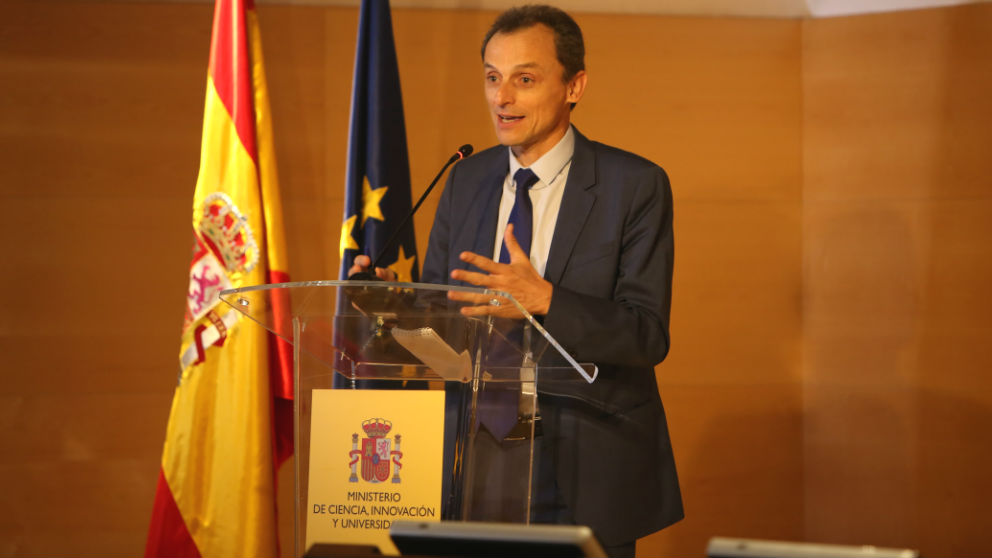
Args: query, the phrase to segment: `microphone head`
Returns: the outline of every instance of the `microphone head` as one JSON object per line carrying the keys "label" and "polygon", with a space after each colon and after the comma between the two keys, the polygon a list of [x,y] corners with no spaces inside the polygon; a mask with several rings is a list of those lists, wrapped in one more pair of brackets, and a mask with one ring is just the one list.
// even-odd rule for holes
{"label": "microphone head", "polygon": [[470,144],[465,144],[458,149],[459,159],[463,159],[469,156],[473,153],[473,146]]}

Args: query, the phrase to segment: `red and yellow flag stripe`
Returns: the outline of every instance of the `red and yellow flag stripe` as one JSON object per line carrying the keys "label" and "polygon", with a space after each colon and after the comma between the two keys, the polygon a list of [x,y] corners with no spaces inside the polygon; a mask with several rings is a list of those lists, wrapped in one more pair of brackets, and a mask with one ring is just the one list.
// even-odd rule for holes
{"label": "red and yellow flag stripe", "polygon": [[291,415],[292,379],[289,352],[261,327],[242,318],[215,297],[221,289],[288,280],[269,107],[256,12],[250,0],[216,0],[201,145],[200,167],[193,200],[194,256],[191,264],[187,311],[180,349],[181,375],[172,404],[162,459],[160,478],[146,550],[148,556],[277,556],[275,474],[278,463],[291,453]]}

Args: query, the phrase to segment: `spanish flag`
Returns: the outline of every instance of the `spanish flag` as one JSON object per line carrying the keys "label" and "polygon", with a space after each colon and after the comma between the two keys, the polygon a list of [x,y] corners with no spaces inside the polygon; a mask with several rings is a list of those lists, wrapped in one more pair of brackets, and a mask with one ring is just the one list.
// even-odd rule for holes
{"label": "spanish flag", "polygon": [[168,423],[155,502],[146,547],[146,556],[278,556],[275,475],[278,464],[292,453],[292,357],[285,344],[217,299],[221,290],[288,280],[269,108],[257,17],[251,0],[216,0],[207,84],[199,173],[193,198],[193,236],[188,295],[180,351],[180,372]]}

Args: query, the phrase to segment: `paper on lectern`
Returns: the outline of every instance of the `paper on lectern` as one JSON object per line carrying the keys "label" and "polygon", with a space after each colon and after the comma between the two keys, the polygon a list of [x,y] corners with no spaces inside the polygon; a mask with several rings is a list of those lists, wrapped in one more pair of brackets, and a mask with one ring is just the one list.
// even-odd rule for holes
{"label": "paper on lectern", "polygon": [[441,377],[448,380],[458,380],[466,383],[471,377],[472,364],[468,351],[458,353],[440,337],[434,329],[429,327],[408,330],[394,327],[391,331],[393,338],[402,346]]}

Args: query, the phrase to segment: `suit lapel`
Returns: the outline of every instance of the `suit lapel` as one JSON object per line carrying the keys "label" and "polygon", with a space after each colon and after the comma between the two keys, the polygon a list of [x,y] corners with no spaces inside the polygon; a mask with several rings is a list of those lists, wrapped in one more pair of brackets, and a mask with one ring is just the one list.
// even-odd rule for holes
{"label": "suit lapel", "polygon": [[556,284],[560,282],[564,270],[596,199],[594,188],[596,180],[596,165],[595,154],[591,142],[575,129],[575,147],[571,165],[566,183],[545,271],[545,278],[552,283]]}
{"label": "suit lapel", "polygon": [[[509,168],[509,154],[504,147],[499,164],[495,166],[493,171],[484,177],[481,181],[479,192],[474,208],[466,222],[470,226],[473,221],[477,223],[474,240],[469,250],[477,254],[487,257],[491,257],[494,251],[495,239],[499,209],[504,181]],[[468,266],[462,262],[461,267],[466,270]]]}

